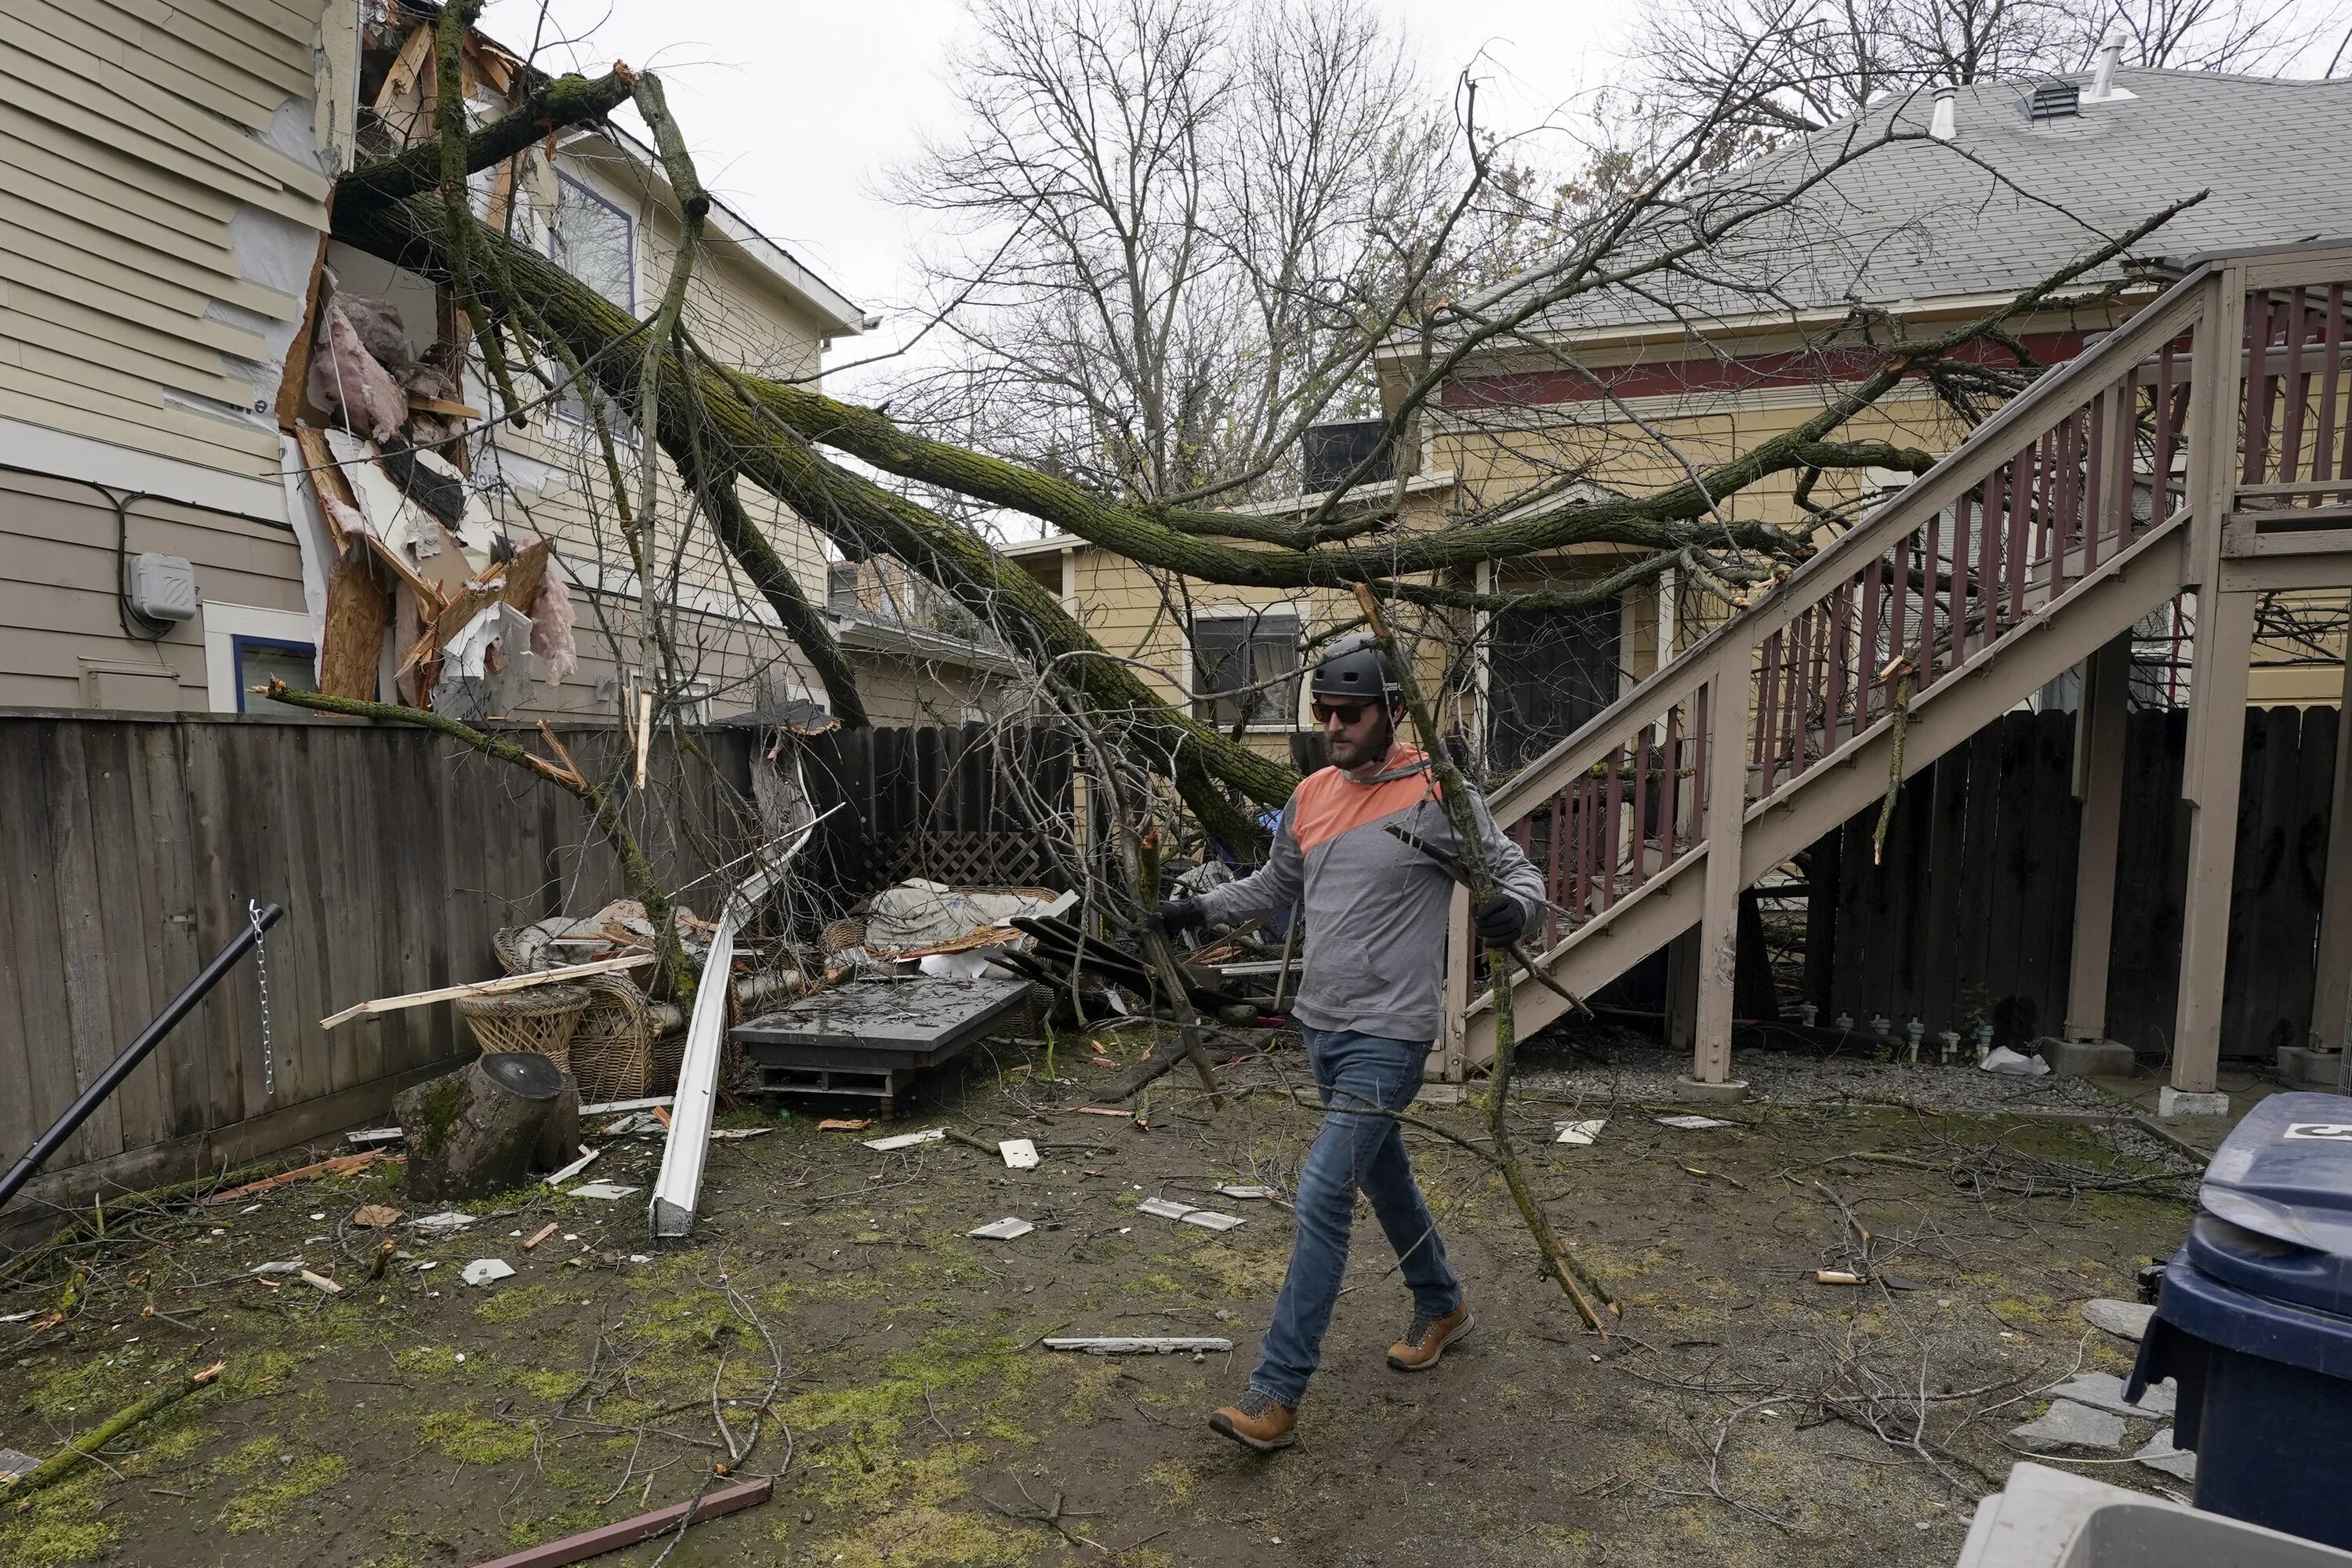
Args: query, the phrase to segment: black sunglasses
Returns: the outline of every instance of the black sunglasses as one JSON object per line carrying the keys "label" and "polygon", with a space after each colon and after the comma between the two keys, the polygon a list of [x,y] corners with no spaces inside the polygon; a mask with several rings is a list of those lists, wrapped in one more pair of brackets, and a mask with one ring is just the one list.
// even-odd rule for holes
{"label": "black sunglasses", "polygon": [[1328,703],[1316,700],[1310,705],[1311,715],[1318,724],[1326,723],[1335,718],[1344,726],[1352,727],[1358,723],[1370,705],[1365,703]]}

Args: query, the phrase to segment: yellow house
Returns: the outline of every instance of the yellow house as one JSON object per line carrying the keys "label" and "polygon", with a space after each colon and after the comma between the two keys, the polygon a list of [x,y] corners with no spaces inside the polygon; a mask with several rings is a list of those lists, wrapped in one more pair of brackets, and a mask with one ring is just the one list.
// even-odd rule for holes
{"label": "yellow house", "polygon": [[[1895,103],[1783,149],[1724,182],[1715,198],[1738,203],[1810,183],[1807,193],[1708,249],[1703,266],[1576,298],[1475,354],[1440,389],[1422,420],[1419,449],[1393,454],[1409,474],[1406,526],[1430,528],[1504,508],[1535,486],[1575,483],[1601,495],[1646,493],[1753,448],[1814,416],[1877,361],[1890,341],[1927,337],[1980,317],[2168,205],[2209,193],[2133,250],[2004,325],[2040,365],[2069,359],[2157,295],[2177,258],[2215,248],[2352,232],[2352,196],[2298,175],[2276,146],[2340,144],[2352,132],[2352,85],[2123,68],[2111,49],[2094,73],[2030,81],[1992,81]],[[1723,615],[1722,598],[1672,573],[1580,609],[1498,613],[1481,621],[1485,654],[1451,671],[1433,659],[1491,773],[1507,772],[1565,735],[1656,667],[1659,645],[1682,649]],[[1051,536],[1011,550],[1113,650],[1149,663],[1171,699],[1192,698],[1246,637],[1257,679],[1281,665],[1285,637],[1310,637],[1354,616],[1352,601],[1329,592],[1280,595],[1165,579],[1079,540]],[[2336,701],[2341,685],[2343,595],[2274,595],[2249,692],[2255,705]],[[1831,468],[1811,479],[1785,471],[1720,500],[1721,518],[1803,530],[1846,520],[1911,478],[1899,470]],[[1969,427],[1925,378],[1914,378],[1835,433],[1943,455]],[[1480,568],[1459,584],[1501,592],[1601,578],[1637,557],[1597,545]],[[2142,700],[2178,702],[2189,603],[2150,618],[2138,640],[2134,678]],[[1393,410],[1420,371],[1419,351],[1399,345],[1378,360],[1383,400]],[[1254,716],[1252,743],[1274,751],[1295,715],[1286,694]],[[1836,169],[1839,149],[1886,131],[1897,138]],[[1964,355],[1992,368],[2016,361],[1986,344]],[[1491,311],[1524,285],[1507,285],[1479,303]],[[1352,433],[1377,441],[1380,422]]]}

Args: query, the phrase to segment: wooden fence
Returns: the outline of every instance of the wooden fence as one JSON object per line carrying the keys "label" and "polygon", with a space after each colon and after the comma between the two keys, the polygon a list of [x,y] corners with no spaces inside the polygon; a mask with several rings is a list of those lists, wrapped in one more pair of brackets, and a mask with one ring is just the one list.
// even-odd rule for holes
{"label": "wooden fence", "polygon": [[[2010,713],[1904,784],[1879,865],[1871,862],[1877,807],[1860,814],[1810,850],[1804,992],[1826,1021],[1842,1013],[1924,1022],[1927,1037],[1992,1022],[1998,1044],[2021,1045],[2064,1026],[2080,807],[2071,795],[2072,715]],[[2227,964],[2222,1041],[2225,1053],[2269,1058],[2280,1045],[2304,1045],[2309,1023],[2337,734],[2336,710],[2280,708],[2248,711]],[[2168,1050],[2174,1017],[2189,834],[2180,791],[2187,713],[2175,710],[2136,712],[2127,717],[2124,799],[2107,1005],[2107,1035],[2151,1057]]]}
{"label": "wooden fence", "polygon": [[[0,1163],[15,1158],[236,930],[251,900],[289,910],[266,942],[270,1050],[264,1055],[258,966],[242,963],[94,1116],[8,1212],[9,1221],[97,1193],[152,1185],[280,1150],[381,1116],[396,1089],[446,1068],[473,1051],[450,1007],[423,1007],[320,1030],[318,1019],[355,1001],[480,979],[497,973],[490,940],[497,929],[562,913],[586,914],[625,890],[611,851],[591,841],[581,803],[554,784],[410,726],[240,716],[131,716],[22,711],[0,713]],[[871,730],[791,741],[817,807],[845,804],[796,868],[797,912],[833,913],[869,890],[911,874],[953,882],[1055,883],[1059,874],[1031,825],[1033,811],[1071,815],[1069,754],[1050,732],[964,730]],[[710,769],[656,742],[649,790],[630,793],[630,824],[666,886],[688,885],[750,848],[753,774],[770,734],[728,725],[697,732]],[[585,770],[602,774],[625,742],[609,726],[557,731]],[[705,880],[683,900],[710,915],[719,889]]]}

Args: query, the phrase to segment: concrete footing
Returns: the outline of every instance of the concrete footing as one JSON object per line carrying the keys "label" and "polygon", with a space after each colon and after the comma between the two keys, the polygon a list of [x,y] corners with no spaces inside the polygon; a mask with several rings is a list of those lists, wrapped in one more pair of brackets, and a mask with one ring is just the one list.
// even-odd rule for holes
{"label": "concrete footing", "polygon": [[1677,1079],[1674,1097],[1680,1101],[1697,1103],[1734,1103],[1746,1100],[1748,1089],[1748,1080],[1733,1080],[1718,1083],[1701,1082],[1685,1075]]}
{"label": "concrete footing", "polygon": [[2336,1092],[2340,1087],[2343,1058],[2340,1051],[2323,1051],[2299,1047],[2283,1047],[2276,1053],[2277,1070],[2284,1080],[2295,1088]]}
{"label": "concrete footing", "polygon": [[2137,1059],[2130,1047],[2120,1042],[2106,1039],[2086,1040],[2051,1039],[2040,1042],[2042,1054],[2054,1074],[2069,1076],[2128,1076],[2136,1070]]}
{"label": "concrete footing", "polygon": [[2158,1115],[2166,1119],[2190,1117],[2227,1117],[2230,1113],[2229,1095],[2221,1092],[2186,1092],[2168,1084],[2159,1089]]}

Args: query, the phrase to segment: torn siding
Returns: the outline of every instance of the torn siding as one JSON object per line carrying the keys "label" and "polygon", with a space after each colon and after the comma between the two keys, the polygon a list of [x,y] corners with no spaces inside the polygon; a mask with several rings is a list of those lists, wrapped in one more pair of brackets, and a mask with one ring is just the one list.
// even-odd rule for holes
{"label": "torn siding", "polygon": [[269,484],[251,492],[275,519],[278,437],[270,405],[327,216],[313,116],[315,44],[333,0],[187,0],[170,8],[125,0],[12,0],[0,17],[0,73],[10,84],[0,115],[0,416]]}

